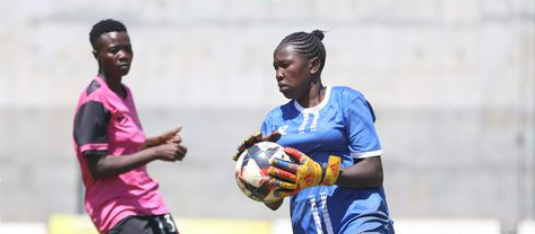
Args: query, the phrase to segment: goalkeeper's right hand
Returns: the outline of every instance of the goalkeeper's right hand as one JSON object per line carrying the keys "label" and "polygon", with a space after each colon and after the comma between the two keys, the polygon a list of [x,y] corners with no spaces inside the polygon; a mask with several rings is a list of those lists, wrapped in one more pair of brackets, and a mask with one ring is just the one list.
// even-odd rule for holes
{"label": "goalkeeper's right hand", "polygon": [[243,152],[250,147],[257,143],[265,141],[274,142],[275,142],[280,139],[281,135],[279,132],[276,131],[267,136],[261,136],[263,135],[259,132],[258,132],[245,138],[243,142],[237,147],[237,151],[232,157],[232,158],[235,162]]}

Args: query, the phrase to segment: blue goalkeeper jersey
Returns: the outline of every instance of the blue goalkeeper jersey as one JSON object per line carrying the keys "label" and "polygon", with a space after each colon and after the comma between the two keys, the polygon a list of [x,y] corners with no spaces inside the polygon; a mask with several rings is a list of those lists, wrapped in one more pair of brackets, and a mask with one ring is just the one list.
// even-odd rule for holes
{"label": "blue goalkeeper jersey", "polygon": [[[375,117],[371,106],[361,93],[348,87],[327,87],[325,97],[320,104],[312,108],[303,108],[297,101],[293,100],[269,112],[261,127],[262,134],[267,135],[277,130],[283,135],[277,143],[283,146],[293,147],[303,152],[317,162],[325,165],[330,155],[336,155],[342,158],[342,168],[352,166],[360,159],[381,155],[381,146],[374,125]],[[389,215],[383,187],[364,189],[347,188],[335,186],[319,186],[308,188],[291,197],[290,212],[294,234],[309,234],[313,233],[322,234],[374,232],[381,233],[393,233],[391,220]]]}

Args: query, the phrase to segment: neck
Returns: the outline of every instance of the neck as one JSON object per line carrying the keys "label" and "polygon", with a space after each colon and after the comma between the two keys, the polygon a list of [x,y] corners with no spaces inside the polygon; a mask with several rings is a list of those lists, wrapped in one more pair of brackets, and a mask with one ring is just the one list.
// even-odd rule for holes
{"label": "neck", "polygon": [[312,83],[310,88],[308,92],[300,98],[297,99],[297,102],[304,108],[309,108],[314,107],[320,104],[323,99],[325,98],[326,88],[326,87],[322,85],[320,79],[317,83]]}
{"label": "neck", "polygon": [[110,89],[111,90],[115,93],[121,96],[124,96],[124,91],[123,91],[121,83],[122,83],[122,77],[120,76],[114,76],[108,75],[103,72],[99,72],[99,76],[103,78]]}

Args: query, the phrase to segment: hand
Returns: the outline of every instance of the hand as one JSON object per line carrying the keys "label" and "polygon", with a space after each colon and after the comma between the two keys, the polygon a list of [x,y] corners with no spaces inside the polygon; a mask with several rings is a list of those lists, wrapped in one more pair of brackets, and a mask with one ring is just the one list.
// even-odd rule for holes
{"label": "hand", "polygon": [[272,142],[276,142],[279,138],[280,140],[281,134],[276,131],[265,137],[259,132],[249,136],[238,146],[237,151],[232,157],[232,158],[235,162],[243,152],[248,148],[259,142],[267,141]]}
{"label": "hand", "polygon": [[182,139],[179,133],[182,129],[182,126],[180,126],[167,132],[163,134],[158,137],[158,142],[159,144],[172,143],[180,144],[182,141]]}
{"label": "hand", "polygon": [[329,186],[334,184],[338,177],[340,169],[341,158],[336,156],[329,156],[328,164],[324,167],[303,153],[291,147],[286,147],[284,152],[294,159],[295,163],[282,160],[274,157],[270,159],[270,165],[268,172],[272,177],[269,181],[270,185],[282,188],[275,191],[275,196],[282,197],[292,196],[296,194],[300,191],[306,188],[321,185]]}
{"label": "hand", "polygon": [[162,144],[151,148],[158,159],[165,161],[173,162],[179,160],[177,161],[181,161],[185,156],[187,152],[187,148],[185,146],[175,143],[169,143],[165,144]]}

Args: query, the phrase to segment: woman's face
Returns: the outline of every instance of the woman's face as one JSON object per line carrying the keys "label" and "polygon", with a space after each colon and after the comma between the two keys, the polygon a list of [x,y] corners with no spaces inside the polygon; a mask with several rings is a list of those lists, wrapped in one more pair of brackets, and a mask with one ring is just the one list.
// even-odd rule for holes
{"label": "woman's face", "polygon": [[289,44],[282,44],[274,51],[274,63],[273,63],[276,73],[276,77],[280,92],[287,98],[292,99],[298,99],[310,90],[311,82],[311,71],[310,73],[311,66],[310,61],[295,51],[293,45]]}
{"label": "woman's face", "polygon": [[99,63],[100,68],[106,75],[115,76],[123,76],[128,74],[131,64],[133,57],[133,53],[131,44],[129,38],[128,34],[125,32],[110,32],[101,35],[97,42],[97,47],[94,52],[95,57]]}

